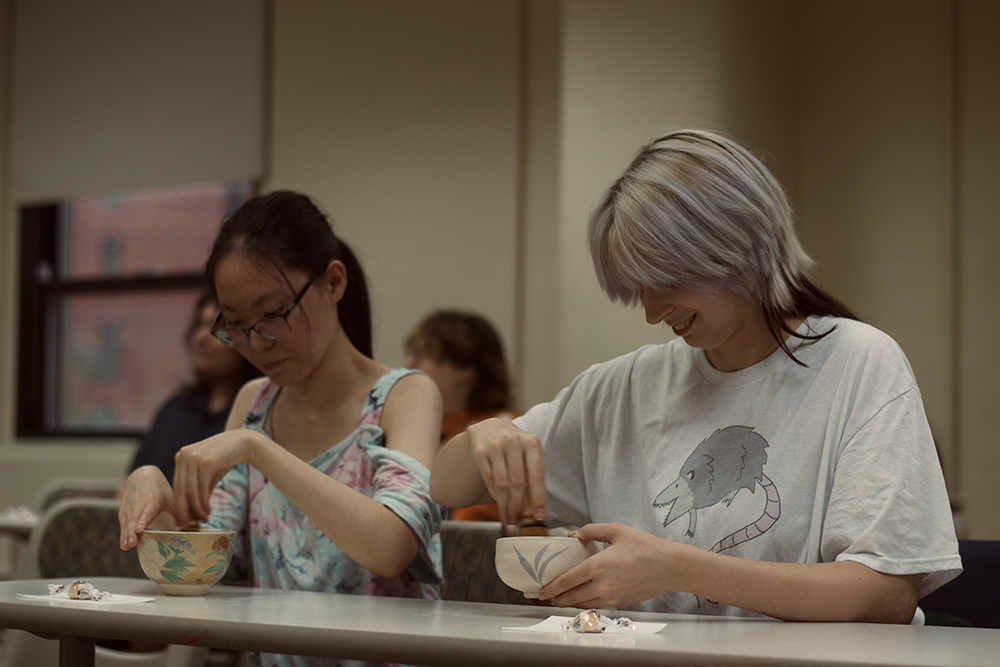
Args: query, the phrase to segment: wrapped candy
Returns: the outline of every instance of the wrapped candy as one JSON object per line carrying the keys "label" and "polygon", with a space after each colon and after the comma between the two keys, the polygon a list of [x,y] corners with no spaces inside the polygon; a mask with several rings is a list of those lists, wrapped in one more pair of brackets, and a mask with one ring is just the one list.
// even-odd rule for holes
{"label": "wrapped candy", "polygon": [[595,610],[591,609],[582,612],[572,619],[563,624],[562,629],[565,631],[585,633],[630,633],[635,629],[631,620],[626,617],[621,617],[614,619],[600,614]]}
{"label": "wrapped candy", "polygon": [[48,584],[48,590],[50,595],[56,595],[65,592],[70,599],[90,600],[99,601],[110,597],[110,593],[97,590],[93,585],[88,582],[80,580],[76,580],[68,584]]}

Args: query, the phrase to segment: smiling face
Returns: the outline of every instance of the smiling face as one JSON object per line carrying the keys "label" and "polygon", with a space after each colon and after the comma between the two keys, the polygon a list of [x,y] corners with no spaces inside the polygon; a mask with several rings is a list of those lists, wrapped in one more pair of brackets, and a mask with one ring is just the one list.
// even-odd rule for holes
{"label": "smiling face", "polygon": [[[329,349],[337,326],[336,302],[329,298],[329,283],[324,275],[314,283],[287,317],[291,330],[288,335],[277,340],[270,340],[251,332],[249,343],[237,349],[244,357],[268,376],[271,381],[280,386],[290,386],[306,378],[316,369]],[[310,276],[299,270],[287,269],[284,276],[274,267],[248,259],[240,254],[231,254],[220,260],[215,273],[215,286],[226,327],[250,328],[265,318],[285,312],[295,299],[295,295],[309,280]]]}
{"label": "smiling face", "polygon": [[709,362],[719,370],[729,372],[748,367],[765,358],[779,347],[764,324],[762,308],[745,296],[722,288],[708,295],[684,288],[660,289],[644,286],[640,294],[640,301],[645,309],[647,322],[651,324],[665,323],[690,346],[705,350]]}

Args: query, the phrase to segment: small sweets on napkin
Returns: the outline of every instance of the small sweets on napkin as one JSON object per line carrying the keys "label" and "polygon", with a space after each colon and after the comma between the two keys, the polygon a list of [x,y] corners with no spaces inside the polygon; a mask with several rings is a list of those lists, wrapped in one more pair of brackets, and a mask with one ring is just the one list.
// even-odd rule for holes
{"label": "small sweets on napkin", "polygon": [[109,598],[111,594],[107,592],[96,590],[94,586],[88,582],[79,580],[66,584],[48,584],[48,590],[50,595],[55,595],[66,592],[68,598],[73,599],[91,600],[98,601]]}
{"label": "small sweets on napkin", "polygon": [[147,602],[156,599],[152,597],[131,596],[112,593],[98,590],[88,582],[78,580],[67,584],[48,584],[49,595],[30,595],[18,593],[17,598],[51,602],[63,602],[71,604],[98,605]]}
{"label": "small sweets on napkin", "polygon": [[582,612],[572,619],[564,623],[561,629],[565,631],[588,633],[602,633],[606,632],[623,634],[632,633],[635,629],[633,622],[628,617],[620,617],[615,620],[600,614],[595,610],[591,609]]}
{"label": "small sweets on napkin", "polygon": [[601,615],[595,610],[586,610],[570,620],[563,616],[551,616],[544,620],[531,626],[517,627],[503,627],[504,631],[546,632],[551,633],[581,633],[607,635],[616,635],[627,634],[640,635],[651,634],[661,631],[667,623],[636,622],[626,617],[621,617],[614,619]]}

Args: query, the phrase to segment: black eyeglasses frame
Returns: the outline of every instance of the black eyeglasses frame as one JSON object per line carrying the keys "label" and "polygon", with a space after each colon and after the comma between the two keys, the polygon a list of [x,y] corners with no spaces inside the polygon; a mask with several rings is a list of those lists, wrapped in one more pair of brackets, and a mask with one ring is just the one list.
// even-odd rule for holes
{"label": "black eyeglasses frame", "polygon": [[[227,345],[234,348],[244,347],[250,343],[251,333],[255,333],[267,340],[279,340],[287,336],[291,331],[291,326],[287,319],[315,281],[323,273],[321,272],[311,277],[305,285],[295,296],[293,301],[283,312],[270,315],[263,318],[248,328],[232,327],[224,327],[225,321],[222,311],[220,311],[210,331],[213,336]],[[288,332],[278,336],[274,336],[259,328],[262,323],[281,318],[288,328]],[[245,343],[237,344],[228,332],[241,332],[248,338]]]}

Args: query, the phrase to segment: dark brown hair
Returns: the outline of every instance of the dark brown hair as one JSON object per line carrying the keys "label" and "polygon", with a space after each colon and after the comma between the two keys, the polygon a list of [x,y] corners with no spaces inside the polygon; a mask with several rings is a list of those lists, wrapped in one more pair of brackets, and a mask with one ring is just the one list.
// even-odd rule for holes
{"label": "dark brown hair", "polygon": [[511,409],[512,402],[509,375],[505,361],[501,340],[494,328],[485,318],[475,314],[451,310],[442,310],[429,314],[407,338],[405,346],[407,353],[419,355],[438,361],[447,361],[461,368],[473,367],[475,375],[466,408],[473,412]]}
{"label": "dark brown hair", "polygon": [[288,191],[277,191],[270,194],[249,200],[222,222],[205,268],[206,279],[213,295],[217,298],[214,276],[219,261],[232,252],[239,251],[250,257],[273,265],[286,279],[285,270],[294,269],[315,277],[325,270],[331,261],[339,260],[345,265],[348,282],[345,293],[338,305],[338,314],[341,325],[353,345],[368,357],[372,357],[372,329],[370,304],[365,275],[356,257],[347,244],[335,236],[329,221],[312,200],[304,195]]}

